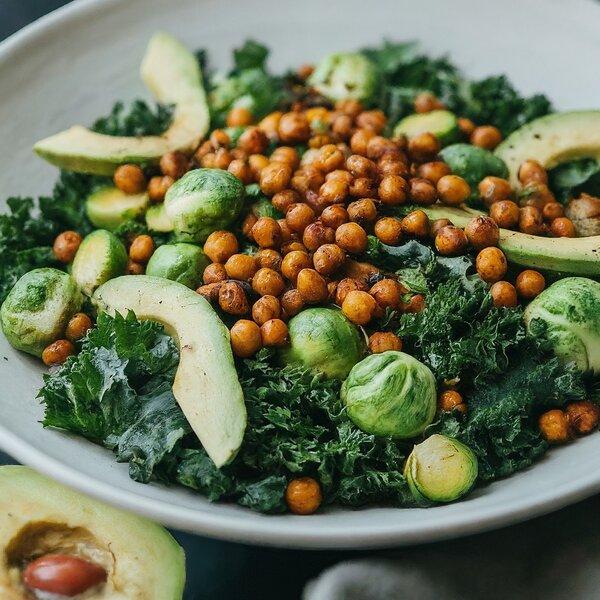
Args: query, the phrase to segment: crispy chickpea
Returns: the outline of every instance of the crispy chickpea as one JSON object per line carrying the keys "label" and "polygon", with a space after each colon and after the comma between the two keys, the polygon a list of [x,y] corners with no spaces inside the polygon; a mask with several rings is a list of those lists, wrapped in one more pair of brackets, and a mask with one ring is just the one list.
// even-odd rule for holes
{"label": "crispy chickpea", "polygon": [[282,294],[285,288],[285,284],[281,275],[272,269],[268,268],[263,268],[258,270],[252,279],[252,289],[258,294],[262,296],[269,295],[277,297]]}
{"label": "crispy chickpea", "polygon": [[278,223],[280,227],[282,234],[282,248],[283,250],[283,245],[289,242],[297,239],[297,234],[292,231],[289,226],[285,218],[281,219],[278,219]]}
{"label": "crispy chickpea", "polygon": [[281,298],[281,305],[286,317],[292,317],[299,313],[304,308],[304,300],[298,289],[291,289],[284,293]]}
{"label": "crispy chickpea", "polygon": [[430,160],[436,156],[440,149],[440,145],[439,141],[435,135],[428,132],[424,132],[409,139],[408,146],[408,152],[412,159],[418,162],[425,162]]}
{"label": "crispy chickpea", "polygon": [[344,251],[354,254],[359,254],[365,251],[367,244],[367,235],[364,229],[357,223],[353,222],[345,223],[338,227],[335,233],[335,241]]}
{"label": "crispy chickpea", "polygon": [[280,347],[286,345],[289,340],[289,335],[288,328],[284,321],[278,318],[273,318],[262,324],[260,328],[263,345],[267,347]]}
{"label": "crispy chickpea", "polygon": [[600,418],[600,408],[595,404],[590,401],[585,400],[571,403],[567,406],[565,411],[569,425],[571,431],[577,435],[585,435],[590,433],[597,428]]}
{"label": "crispy chickpea", "polygon": [[320,485],[316,480],[310,477],[302,477],[300,478],[292,479],[287,486],[285,494],[286,503],[291,512],[298,515],[306,515],[313,514],[319,507],[322,501],[322,494]]}
{"label": "crispy chickpea", "polygon": [[476,127],[471,134],[469,139],[471,144],[488,150],[494,150],[502,140],[502,134],[497,127],[489,125],[485,125]]}
{"label": "crispy chickpea", "polygon": [[284,256],[291,252],[296,251],[300,251],[307,252],[306,248],[301,242],[294,238],[282,245],[281,252],[283,257]]}
{"label": "crispy chickpea", "polygon": [[264,295],[256,301],[252,308],[252,318],[259,326],[272,319],[279,319],[281,315],[281,307],[279,299],[272,295]]}
{"label": "crispy chickpea", "polygon": [[374,201],[369,198],[364,198],[350,203],[347,208],[350,221],[357,223],[364,226],[374,222],[377,216],[377,208]]}
{"label": "crispy chickpea", "polygon": [[325,176],[325,180],[328,181],[335,179],[341,180],[350,185],[353,180],[353,176],[348,171],[341,169],[336,170],[329,173]]}
{"label": "crispy chickpea", "polygon": [[173,151],[165,154],[161,157],[159,164],[161,171],[164,175],[169,176],[176,180],[182,177],[187,172],[189,165],[189,159],[185,154],[179,151]]}
{"label": "crispy chickpea", "polygon": [[213,144],[209,140],[205,140],[199,147],[194,154],[194,158],[197,163],[200,164],[203,157],[209,153],[213,152],[214,148]]}
{"label": "crispy chickpea", "polygon": [[548,183],[548,176],[546,171],[542,165],[538,161],[532,160],[525,160],[520,166],[518,172],[518,179],[523,184],[537,183],[546,184]]}
{"label": "crispy chickpea", "polygon": [[389,175],[399,176],[407,179],[410,175],[409,169],[407,163],[403,160],[397,160],[384,157],[378,161],[378,166],[379,174],[382,178]]}
{"label": "crispy chickpea", "polygon": [[319,189],[319,195],[326,204],[334,204],[342,202],[345,200],[349,193],[349,185],[345,182],[339,179],[333,179],[324,182]]}
{"label": "crispy chickpea", "polygon": [[409,236],[412,236],[420,238],[424,238],[428,236],[430,232],[430,222],[426,213],[421,210],[415,210],[407,214],[401,221],[401,228],[403,233]]}
{"label": "crispy chickpea", "polygon": [[320,217],[321,221],[325,226],[333,228],[334,230],[344,223],[349,222],[349,216],[345,207],[340,204],[334,204],[334,205],[326,207],[323,211]]}
{"label": "crispy chickpea", "polygon": [[314,167],[326,173],[328,173],[340,169],[344,165],[345,159],[343,153],[333,144],[328,144],[321,147],[313,163]]}
{"label": "crispy chickpea", "polygon": [[272,162],[260,171],[259,184],[262,192],[267,195],[270,196],[282,191],[287,188],[292,176],[292,168],[288,163]]}
{"label": "crispy chickpea", "polygon": [[244,160],[240,159],[235,159],[230,162],[227,168],[229,172],[240,180],[243,184],[247,185],[251,183],[254,179],[254,175],[250,167]]}
{"label": "crispy chickpea", "polygon": [[127,194],[141,194],[146,188],[146,180],[143,171],[140,166],[133,164],[126,164],[118,166],[114,173],[113,178],[115,186],[120,190]]}
{"label": "crispy chickpea", "polygon": [[350,139],[350,145],[351,151],[355,154],[359,155],[366,156],[367,152],[368,142],[375,136],[375,132],[369,129],[357,129],[352,135]]}
{"label": "crispy chickpea", "polygon": [[386,161],[394,160],[392,158],[399,158],[401,154],[399,149],[393,141],[382,136],[375,136],[368,141],[367,148],[367,157],[372,160],[379,160],[386,156]]}
{"label": "crispy chickpea", "polygon": [[380,274],[380,270],[372,264],[365,262],[358,262],[355,260],[351,259],[346,262],[344,269],[344,276],[346,277],[355,279],[361,282],[365,285],[365,290],[368,290],[368,283],[374,278],[378,278]]}
{"label": "crispy chickpea", "polygon": [[441,202],[451,206],[458,206],[467,200],[471,192],[469,184],[461,177],[454,175],[445,175],[437,181],[437,189]]}
{"label": "crispy chickpea", "polygon": [[278,134],[279,140],[285,144],[294,144],[306,142],[310,138],[311,132],[309,123],[305,115],[300,112],[289,112],[282,115],[278,124]]}
{"label": "crispy chickpea", "polygon": [[523,206],[531,206],[541,210],[547,203],[556,202],[556,198],[550,189],[546,184],[533,182],[526,185],[521,191],[521,197],[520,204]]}
{"label": "crispy chickpea", "polygon": [[382,178],[378,188],[378,192],[379,198],[384,205],[398,205],[403,203],[406,201],[407,193],[407,183],[405,179],[396,175],[389,175]]}
{"label": "crispy chickpea", "polygon": [[258,127],[254,126],[252,127],[248,127],[240,136],[237,142],[237,146],[249,154],[263,154],[268,147],[269,141],[267,135]]}
{"label": "crispy chickpea", "polygon": [[296,203],[291,205],[285,215],[285,219],[290,229],[297,233],[303,233],[304,229],[316,219],[315,211],[306,203]]}
{"label": "crispy chickpea", "polygon": [[248,300],[243,288],[238,282],[232,281],[227,281],[219,284],[218,301],[222,310],[230,314],[237,315],[242,315],[249,312],[249,308]]}
{"label": "crispy chickpea", "polygon": [[281,254],[275,250],[271,249],[261,249],[255,256],[256,262],[258,268],[268,268],[272,269],[279,272],[281,268],[282,258]]}
{"label": "crispy chickpea", "polygon": [[444,226],[437,234],[435,238],[435,244],[436,248],[440,254],[448,256],[464,254],[468,245],[468,240],[463,230],[454,226]]}
{"label": "crispy chickpea", "polygon": [[425,297],[421,294],[414,294],[407,303],[404,304],[403,307],[404,312],[409,313],[417,313],[422,312],[425,308]]}
{"label": "crispy chickpea", "polygon": [[400,219],[393,217],[383,217],[376,221],[374,228],[374,233],[379,240],[385,244],[393,246],[398,245],[402,238],[402,227]]}
{"label": "crispy chickpea", "polygon": [[332,243],[328,243],[320,246],[315,252],[313,256],[313,264],[315,269],[321,274],[327,276],[331,275],[339,269],[344,263],[346,259],[345,252],[338,246]]}
{"label": "crispy chickpea", "polygon": [[281,268],[282,273],[289,281],[294,282],[296,281],[298,274],[302,269],[309,268],[312,266],[312,262],[308,253],[300,250],[290,252],[283,257]]}
{"label": "crispy chickpea", "polygon": [[221,230],[213,232],[209,235],[203,247],[204,253],[209,257],[212,262],[223,263],[231,256],[238,252],[239,246],[236,238],[234,234],[228,231]]}
{"label": "crispy chickpea", "polygon": [[242,223],[242,232],[245,237],[253,241],[252,234],[252,228],[258,219],[253,213],[247,214]]}
{"label": "crispy chickpea", "polygon": [[500,201],[509,199],[512,194],[512,188],[509,182],[505,179],[493,176],[487,176],[479,182],[478,187],[479,194],[484,203],[487,207],[491,207],[493,203]]}
{"label": "crispy chickpea", "polygon": [[416,113],[426,113],[430,112],[434,110],[439,110],[445,108],[444,104],[431,92],[426,91],[420,93],[415,96],[414,101],[414,109]]}
{"label": "crispy chickpea", "polygon": [[204,168],[216,168],[216,156],[215,152],[209,152],[201,157],[199,161],[200,166]]}
{"label": "crispy chickpea", "polygon": [[72,342],[76,342],[83,338],[92,327],[92,322],[89,316],[84,313],[76,313],[69,321],[65,330],[65,335],[66,339]]}
{"label": "crispy chickpea", "polygon": [[253,116],[251,112],[247,108],[241,107],[233,107],[228,113],[226,118],[226,122],[228,127],[239,127],[246,126],[250,125],[253,121]]}
{"label": "crispy chickpea", "polygon": [[464,136],[468,138],[471,136],[476,126],[472,120],[464,117],[457,118],[457,124],[459,129]]}
{"label": "crispy chickpea", "polygon": [[300,158],[298,152],[294,147],[288,146],[278,146],[273,152],[270,157],[270,162],[281,162],[290,165],[293,169],[297,169],[300,163]]}
{"label": "crispy chickpea", "polygon": [[253,173],[255,179],[259,180],[261,171],[270,163],[269,159],[265,156],[261,154],[254,154],[249,156],[248,160],[248,164]]}
{"label": "crispy chickpea", "polygon": [[202,296],[209,302],[214,303],[218,302],[219,291],[224,282],[216,282],[212,283],[203,285],[196,289],[196,293]]}
{"label": "crispy chickpea", "polygon": [[378,167],[373,161],[363,156],[353,154],[346,159],[346,168],[354,178],[374,178],[378,173]]}
{"label": "crispy chickpea", "polygon": [[499,281],[505,276],[508,267],[506,258],[503,251],[496,247],[492,246],[481,249],[476,258],[476,270],[481,279],[489,283],[493,283]]}
{"label": "crispy chickpea", "polygon": [[136,262],[143,263],[147,263],[154,251],[155,245],[151,236],[143,234],[145,235],[139,235],[135,237],[129,249],[129,258]]}
{"label": "crispy chickpea", "polygon": [[342,304],[342,310],[346,317],[355,324],[363,326],[368,324],[374,316],[377,306],[375,299],[367,292],[357,290],[348,292]]}
{"label": "crispy chickpea", "polygon": [[526,299],[532,299],[541,293],[545,287],[545,279],[542,274],[534,270],[528,269],[523,271],[517,276],[515,283],[518,295]]}
{"label": "crispy chickpea", "polygon": [[494,220],[488,216],[475,216],[470,220],[465,227],[465,233],[469,241],[477,251],[490,246],[496,246],[499,241],[499,230],[498,226]]}
{"label": "crispy chickpea", "polygon": [[270,140],[274,140],[277,139],[279,122],[283,113],[280,111],[275,111],[265,116],[258,124],[258,127],[265,133]]}
{"label": "crispy chickpea", "polygon": [[402,341],[398,336],[391,332],[375,332],[369,337],[368,346],[371,353],[382,353],[388,351],[401,351],[402,347]]}
{"label": "crispy chickpea", "polygon": [[53,253],[57,260],[65,264],[71,263],[82,241],[82,238],[80,234],[74,231],[64,231],[55,238],[53,245]]}
{"label": "crispy chickpea", "polygon": [[390,308],[395,309],[399,307],[403,290],[402,287],[396,280],[387,278],[388,279],[383,279],[374,284],[369,291],[370,295],[374,298],[378,305],[384,308]]}
{"label": "crispy chickpea", "polygon": [[411,201],[420,205],[425,205],[425,206],[434,204],[437,200],[438,195],[436,187],[432,182],[424,178],[416,177],[409,180],[408,189],[408,194]]}
{"label": "crispy chickpea", "polygon": [[559,217],[554,219],[551,223],[550,228],[550,232],[556,237],[576,237],[576,233],[574,224],[569,218],[565,217]]}
{"label": "crispy chickpea", "polygon": [[428,179],[430,181],[436,186],[438,182],[442,177],[452,174],[450,168],[445,162],[439,161],[431,161],[419,165],[417,169],[417,173],[420,178]]}
{"label": "crispy chickpea", "polygon": [[351,196],[356,197],[370,197],[374,196],[377,192],[372,180],[368,178],[359,178],[354,179],[349,189]]}
{"label": "crispy chickpea", "polygon": [[431,222],[430,227],[430,233],[431,237],[435,239],[435,238],[441,229],[447,226],[453,226],[453,223],[448,219],[443,218],[441,219],[437,219]]}
{"label": "crispy chickpea", "polygon": [[564,216],[564,209],[562,205],[558,202],[547,202],[542,209],[542,215],[545,220],[551,222],[556,219]]}
{"label": "crispy chickpea", "polygon": [[225,148],[220,148],[215,152],[214,161],[214,168],[222,169],[223,170],[227,170],[230,164],[234,159],[232,152]]}
{"label": "crispy chickpea", "polygon": [[297,274],[296,286],[302,297],[306,303],[313,304],[325,301],[328,297],[327,283],[323,276],[315,270],[311,268],[304,268]]}
{"label": "crispy chickpea", "polygon": [[254,241],[262,248],[278,248],[282,242],[282,234],[278,221],[270,217],[260,217],[253,227],[251,231]]}
{"label": "crispy chickpea", "polygon": [[499,308],[504,307],[516,307],[518,303],[517,292],[514,286],[507,281],[497,281],[490,287],[490,292],[494,306]]}
{"label": "crispy chickpea", "polygon": [[364,109],[364,105],[359,101],[354,99],[344,99],[338,100],[335,104],[335,110],[340,113],[347,115],[355,119]]}
{"label": "crispy chickpea", "polygon": [[225,130],[221,129],[215,129],[210,135],[209,139],[213,148],[216,149],[220,147],[229,147],[231,141],[229,136]]}
{"label": "crispy chickpea", "polygon": [[376,109],[374,110],[369,110],[361,112],[356,118],[356,123],[357,127],[375,132],[377,134],[381,133],[385,127],[387,122],[387,118],[382,110]]}
{"label": "crispy chickpea", "polygon": [[170,186],[174,183],[174,179],[169,176],[154,176],[149,180],[147,190],[148,196],[151,202],[157,203],[162,202]]}
{"label": "crispy chickpea", "polygon": [[247,358],[252,356],[261,349],[262,343],[260,327],[253,321],[245,319],[241,319],[234,324],[230,331],[230,339],[233,351],[236,356],[243,358]]}
{"label": "crispy chickpea", "polygon": [[519,209],[519,229],[521,232],[533,235],[541,235],[545,230],[542,214],[540,210],[533,206],[526,206]]}
{"label": "crispy chickpea", "polygon": [[351,136],[353,128],[353,120],[351,116],[344,114],[340,114],[337,116],[335,116],[331,124],[331,130],[332,132],[338,140],[347,140]]}
{"label": "crispy chickpea", "polygon": [[458,391],[449,389],[439,394],[438,399],[438,409],[443,412],[449,412],[454,410],[458,410],[461,412],[466,412],[466,405],[461,394]]}
{"label": "crispy chickpea", "polygon": [[[326,134],[316,134],[311,137],[308,142],[309,149],[319,149],[326,145],[331,143],[331,137]],[[303,162],[306,156],[307,158],[306,152],[303,156]]]}
{"label": "crispy chickpea", "polygon": [[539,418],[538,423],[541,434],[548,443],[553,444],[558,444],[567,442],[570,438],[569,422],[566,414],[563,410],[557,409],[552,409],[542,414]]}
{"label": "crispy chickpea", "polygon": [[301,199],[299,194],[294,190],[290,189],[286,189],[282,191],[277,193],[273,196],[271,200],[273,207],[284,215],[286,214],[287,210],[292,204],[299,203]]}
{"label": "crispy chickpea", "polygon": [[211,263],[204,269],[203,274],[203,280],[204,284],[209,284],[217,282],[224,281],[228,278],[228,274],[223,264],[217,263]]}
{"label": "crispy chickpea", "polygon": [[520,218],[520,213],[518,205],[514,202],[510,200],[500,200],[502,201],[495,202],[490,206],[489,215],[496,223],[498,227],[507,228],[512,228],[517,226]]}
{"label": "crispy chickpea", "polygon": [[242,253],[238,253],[229,257],[225,263],[224,267],[229,278],[247,282],[253,278],[257,270],[257,266],[255,257]]}
{"label": "crispy chickpea", "polygon": [[302,241],[307,250],[314,251],[324,244],[331,244],[335,239],[335,232],[332,228],[324,226],[323,224],[317,221],[308,225],[303,232]]}
{"label": "crispy chickpea", "polygon": [[50,366],[62,364],[67,360],[69,356],[75,354],[75,348],[72,342],[66,339],[60,339],[48,345],[42,352],[42,359],[45,365]]}
{"label": "crispy chickpea", "polygon": [[129,259],[126,266],[126,273],[129,275],[140,275],[144,274],[145,270],[145,266],[142,264]]}
{"label": "crispy chickpea", "polygon": [[367,291],[367,286],[361,281],[356,279],[350,278],[345,278],[338,282],[336,289],[336,292],[334,301],[338,306],[342,305],[345,298],[350,291],[358,290],[363,291]]}

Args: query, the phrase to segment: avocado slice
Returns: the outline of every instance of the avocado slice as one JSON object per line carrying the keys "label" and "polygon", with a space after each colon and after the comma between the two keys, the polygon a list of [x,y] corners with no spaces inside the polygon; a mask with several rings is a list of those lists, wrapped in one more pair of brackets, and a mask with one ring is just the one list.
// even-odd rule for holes
{"label": "avocado slice", "polygon": [[405,135],[410,138],[420,134],[429,132],[435,135],[443,146],[457,140],[459,131],[457,118],[452,112],[445,110],[435,110],[427,113],[413,114],[406,117],[397,123],[394,129],[394,136]]}
{"label": "avocado slice", "polygon": [[168,233],[173,231],[174,227],[172,220],[168,216],[166,212],[164,203],[160,203],[149,207],[145,214],[146,224],[149,230],[159,232]]}
{"label": "avocado slice", "polygon": [[110,507],[67,488],[23,466],[2,466],[0,470],[0,496],[3,508],[0,514],[0,546],[3,559],[0,563],[0,597],[5,600],[21,600],[29,596],[21,581],[22,568],[30,561],[44,555],[54,553],[75,555],[101,565],[107,572],[107,582],[85,597],[91,600],[182,600],[185,583],[185,557],[182,549],[164,528],[144,518]]}
{"label": "avocado slice", "polygon": [[516,130],[496,148],[495,155],[503,160],[509,168],[511,184],[518,186],[518,169],[525,160],[534,159],[548,170],[563,162],[580,158],[594,158],[600,161],[600,110],[583,110],[551,114],[534,120]]}
{"label": "avocado slice", "polygon": [[89,195],[86,201],[86,213],[92,224],[96,227],[111,230],[115,229],[125,222],[134,219],[144,213],[149,201],[147,194],[127,194],[115,187],[107,186],[96,191]]}
{"label": "avocado slice", "polygon": [[[600,275],[600,236],[595,236],[580,238],[549,238],[531,235],[505,229],[500,229],[499,247],[503,250],[508,260],[516,264],[551,271],[563,272],[580,275],[596,276]],[[443,218],[450,219],[457,227],[463,227],[475,216],[485,215],[486,213],[468,208],[454,208],[438,204],[421,208],[433,220]]]}
{"label": "avocado slice", "polygon": [[201,296],[180,283],[158,277],[141,275],[119,277],[99,286],[92,299],[99,310],[113,314],[117,312],[124,314],[129,310],[133,311],[139,319],[148,319],[161,322],[180,348],[180,360],[173,387],[173,393],[194,432],[217,467],[221,467],[233,459],[242,443],[247,421],[243,395],[235,367],[227,328],[207,301]]}
{"label": "avocado slice", "polygon": [[141,77],[160,103],[176,105],[171,126],[160,136],[125,137],[100,134],[78,125],[37,142],[34,146],[34,152],[49,162],[66,170],[110,176],[121,163],[147,164],[157,162],[164,153],[177,150],[191,152],[196,148],[209,127],[209,113],[199,63],[195,56],[178,41],[167,33],[157,33],[151,39],[141,65]]}

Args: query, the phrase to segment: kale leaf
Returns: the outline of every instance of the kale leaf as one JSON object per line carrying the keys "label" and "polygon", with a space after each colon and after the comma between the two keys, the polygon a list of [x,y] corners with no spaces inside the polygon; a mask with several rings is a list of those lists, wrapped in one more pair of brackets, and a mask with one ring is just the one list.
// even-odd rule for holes
{"label": "kale leaf", "polygon": [[564,203],[574,197],[578,197],[582,193],[587,193],[594,196],[600,196],[600,162],[595,159],[580,159],[569,161],[561,164],[549,171],[549,185],[559,201]]}
{"label": "kale leaf", "polygon": [[158,135],[165,131],[171,124],[173,112],[173,106],[157,105],[154,109],[142,100],[135,100],[127,112],[123,103],[118,101],[113,107],[109,115],[98,119],[94,122],[92,129],[99,133],[116,136],[135,136]]}

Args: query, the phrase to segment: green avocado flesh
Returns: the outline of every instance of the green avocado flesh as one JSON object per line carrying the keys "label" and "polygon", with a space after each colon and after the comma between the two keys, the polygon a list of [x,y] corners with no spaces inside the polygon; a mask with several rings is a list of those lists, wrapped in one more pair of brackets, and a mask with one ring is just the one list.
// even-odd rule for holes
{"label": "green avocado flesh", "polygon": [[458,124],[456,116],[448,110],[435,110],[427,113],[410,115],[402,119],[394,128],[394,136],[405,135],[410,138],[423,133],[431,133],[435,135],[443,145],[448,144],[457,139],[458,135]]}
{"label": "green avocado flesh", "polygon": [[158,33],[152,37],[141,65],[141,77],[160,104],[176,105],[171,126],[160,136],[125,137],[100,134],[78,125],[37,142],[34,147],[35,152],[50,163],[66,170],[110,176],[118,166],[125,163],[147,164],[157,162],[164,153],[177,150],[191,152],[196,148],[209,126],[209,113],[199,65],[195,55],[167,33]]}
{"label": "green avocado flesh", "polygon": [[3,559],[0,563],[0,597],[4,600],[22,600],[30,597],[22,583],[21,570],[25,564],[45,554],[74,554],[102,566],[107,572],[107,582],[86,596],[90,600],[182,600],[185,583],[185,557],[182,549],[164,528],[144,518],[113,508],[73,491],[22,466],[2,466],[0,470],[0,497],[3,501],[0,516],[0,541]]}
{"label": "green avocado flesh", "polygon": [[[508,260],[516,264],[551,271],[563,272],[581,275],[596,276],[600,275],[600,236],[593,236],[581,238],[549,238],[531,235],[505,229],[500,229],[499,247],[503,250]],[[454,208],[441,205],[435,205],[422,208],[432,220],[446,218],[452,221],[457,227],[463,227],[475,216],[485,215],[483,212],[467,208]]]}
{"label": "green avocado flesh", "polygon": [[148,198],[147,194],[126,194],[117,188],[109,186],[98,190],[90,195],[86,201],[86,213],[89,219],[95,227],[111,230],[115,229],[125,222],[134,219],[144,212],[148,203]]}
{"label": "green avocado flesh", "polygon": [[548,170],[563,162],[581,158],[594,158],[600,161],[600,110],[585,110],[551,114],[534,120],[515,131],[495,149],[495,154],[505,162],[510,172],[510,181],[513,186],[518,186],[518,169],[525,160],[534,159]]}
{"label": "green avocado flesh", "polygon": [[229,331],[206,300],[182,284],[162,278],[142,275],[119,277],[108,282],[96,290],[92,300],[100,311],[125,314],[131,309],[138,318],[161,322],[180,348],[180,360],[173,386],[173,393],[189,423],[215,465],[219,468],[232,460],[241,446],[246,426],[246,412],[242,390],[238,380],[229,339]]}

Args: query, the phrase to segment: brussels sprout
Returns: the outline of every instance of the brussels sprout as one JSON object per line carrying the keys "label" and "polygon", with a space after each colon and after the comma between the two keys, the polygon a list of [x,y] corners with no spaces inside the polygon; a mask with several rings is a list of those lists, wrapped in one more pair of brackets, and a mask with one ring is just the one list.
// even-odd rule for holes
{"label": "brussels sprout", "polygon": [[288,326],[291,345],[281,350],[281,359],[286,364],[298,365],[311,368],[322,373],[329,378],[344,379],[353,367],[363,356],[365,349],[365,342],[360,332],[343,314],[340,310],[331,308],[311,308],[301,312],[289,321]]}
{"label": "brussels sprout", "polygon": [[411,491],[416,501],[421,504],[426,504],[430,502],[450,502],[459,498],[467,493],[472,487],[477,479],[478,469],[477,458],[470,448],[457,440],[440,434],[434,434],[421,443],[414,447],[406,462],[404,473]]}
{"label": "brussels sprout", "polygon": [[308,81],[309,85],[317,89],[321,94],[334,101],[346,99],[353,99],[368,103],[372,101],[379,88],[381,74],[377,66],[365,56],[359,53],[335,53],[327,56],[319,62]]}
{"label": "brussels sprout", "polygon": [[152,276],[161,277],[178,282],[194,290],[201,282],[203,270],[210,262],[201,248],[195,245],[186,243],[163,244],[154,252],[147,265],[146,274]]}
{"label": "brussels sprout", "polygon": [[353,367],[342,386],[341,397],[346,406],[349,418],[363,431],[378,436],[389,436],[400,439],[411,438],[421,433],[433,420],[436,410],[436,382],[433,374],[427,366],[408,354],[396,350],[369,355]]}
{"label": "brussels sprout", "polygon": [[229,172],[218,169],[196,169],[189,172],[171,186],[166,193],[164,204],[166,213],[173,224],[176,237],[179,241],[204,242],[210,233],[216,230],[225,228],[233,222],[240,213],[245,195],[245,189],[241,181]]}
{"label": "brussels sprout", "polygon": [[590,370],[600,373],[600,283],[584,277],[569,277],[556,282],[541,293],[528,305],[524,313],[524,319],[528,332],[535,337],[549,342],[557,356],[566,362],[573,362],[581,371]]}
{"label": "brussels sprout", "polygon": [[39,268],[28,272],[20,278],[9,293],[0,310],[0,322],[6,338],[13,347],[36,356],[40,356],[45,347],[63,336],[65,328],[72,315],[80,310],[83,302],[83,297],[72,277],[65,272],[52,268]]}

